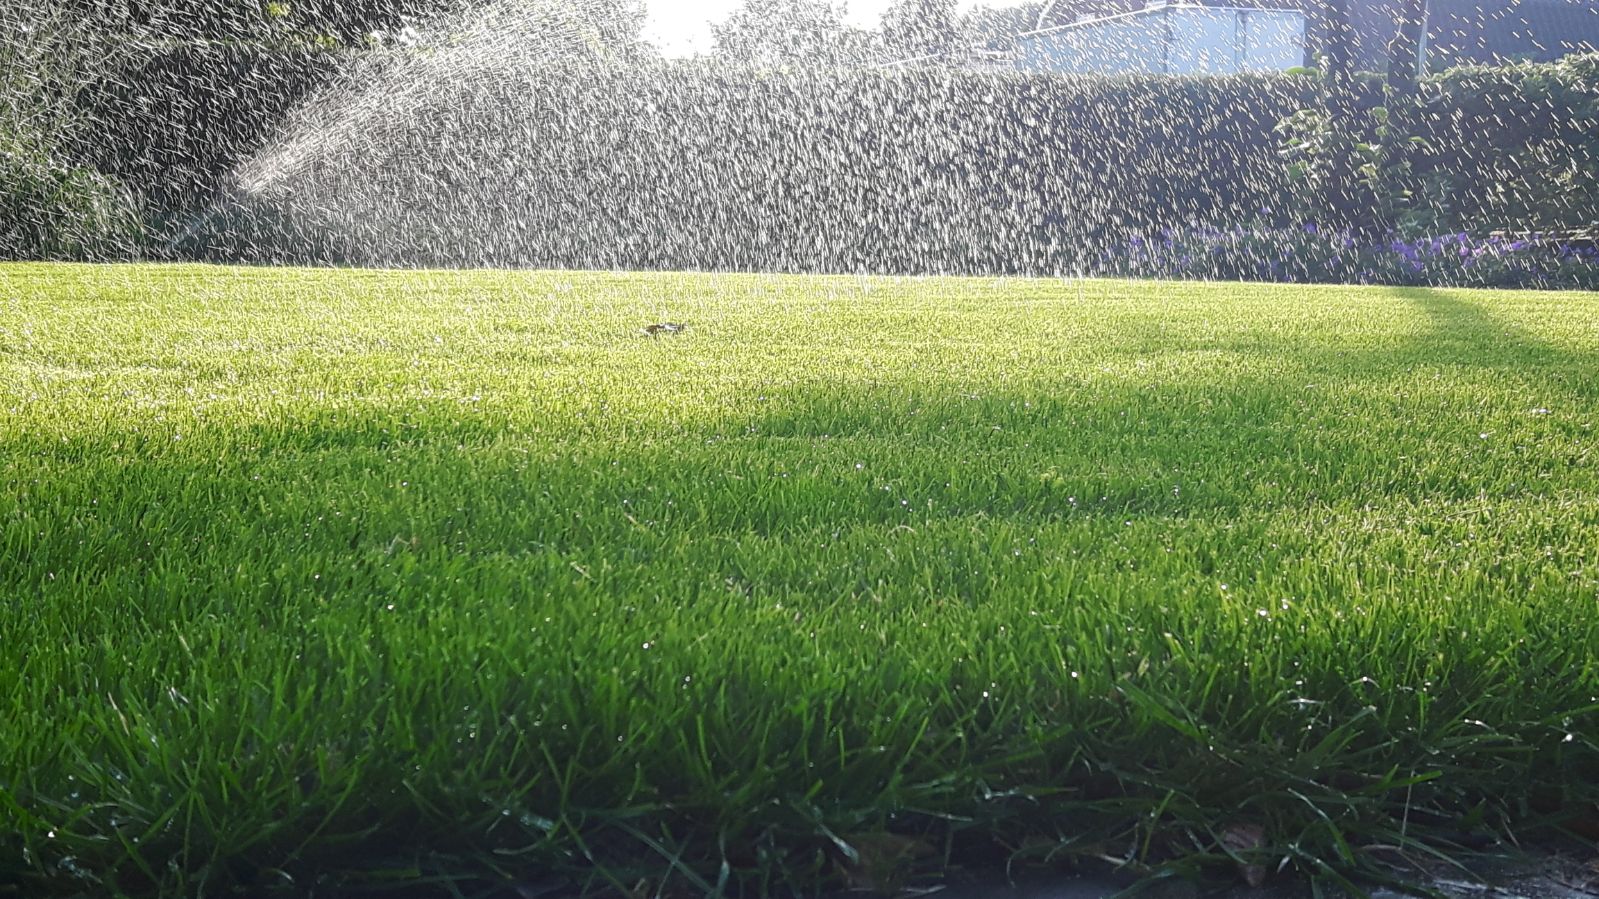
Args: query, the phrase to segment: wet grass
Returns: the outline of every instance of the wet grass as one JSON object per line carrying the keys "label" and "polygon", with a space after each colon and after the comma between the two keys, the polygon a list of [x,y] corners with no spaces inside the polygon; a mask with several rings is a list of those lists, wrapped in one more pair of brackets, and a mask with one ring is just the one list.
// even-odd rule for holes
{"label": "wet grass", "polygon": [[[1599,299],[1592,295],[1156,283],[10,266],[0,274],[0,893],[385,895],[403,885],[421,894],[531,896],[573,888],[636,895],[777,895],[825,888],[911,884],[963,865],[1117,863],[1134,872],[1233,877],[1240,861],[1335,882],[1394,861],[1594,823],[1599,791]],[[640,325],[687,321],[685,334],[650,339]]]}

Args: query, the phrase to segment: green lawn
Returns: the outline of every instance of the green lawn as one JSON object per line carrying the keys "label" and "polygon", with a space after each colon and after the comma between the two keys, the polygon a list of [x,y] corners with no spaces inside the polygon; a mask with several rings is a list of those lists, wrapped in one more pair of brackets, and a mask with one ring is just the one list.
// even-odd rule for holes
{"label": "green lawn", "polygon": [[[479,895],[497,883],[639,886],[643,895],[765,895],[819,886],[913,882],[949,867],[1124,858],[1135,871],[1232,873],[1222,838],[1262,828],[1243,860],[1333,878],[1389,859],[1372,844],[1444,849],[1599,811],[1599,295],[1222,284],[543,273],[412,273],[152,267],[3,266],[0,290],[0,892],[171,895],[411,884],[429,895]],[[640,325],[687,321],[686,334],[650,339]]]}

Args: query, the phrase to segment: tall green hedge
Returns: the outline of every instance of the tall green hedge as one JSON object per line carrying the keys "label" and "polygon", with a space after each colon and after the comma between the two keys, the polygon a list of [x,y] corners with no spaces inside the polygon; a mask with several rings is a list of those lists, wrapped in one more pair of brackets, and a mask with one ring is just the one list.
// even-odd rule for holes
{"label": "tall green hedge", "polygon": [[[1276,125],[1317,96],[1314,81],[1301,76],[1093,78],[955,71],[756,70],[699,62],[614,66],[429,53],[341,54],[212,46],[170,48],[84,95],[79,161],[141,188],[160,247],[203,258],[283,261],[856,271],[1059,272],[1075,270],[1127,235],[1187,224],[1292,223],[1294,189]],[[1456,70],[1426,82],[1414,104],[1393,104],[1387,134],[1388,185],[1405,195],[1395,206],[1413,231],[1563,230],[1590,227],[1599,208],[1599,56],[1548,64]],[[294,142],[303,148],[253,195],[236,191],[235,174]]]}
{"label": "tall green hedge", "polygon": [[86,124],[69,150],[76,161],[140,187],[155,215],[168,214],[211,202],[227,183],[230,173],[283,126],[290,111],[334,74],[340,62],[356,54],[313,48],[272,48],[242,43],[184,43],[160,46],[111,76],[87,86],[77,98],[77,114]]}
{"label": "tall green hedge", "polygon": [[[301,133],[335,135],[262,191],[276,232],[287,222],[345,233],[359,262],[873,271],[1071,271],[1100,239],[1173,222],[1228,222],[1279,208],[1286,195],[1272,126],[1303,101],[1304,83],[1291,78],[1093,79],[945,71],[759,71],[698,63],[670,63],[647,69],[522,69],[436,82],[413,92],[414,72],[376,89],[356,88],[306,118]],[[341,123],[340,109],[360,111]]]}

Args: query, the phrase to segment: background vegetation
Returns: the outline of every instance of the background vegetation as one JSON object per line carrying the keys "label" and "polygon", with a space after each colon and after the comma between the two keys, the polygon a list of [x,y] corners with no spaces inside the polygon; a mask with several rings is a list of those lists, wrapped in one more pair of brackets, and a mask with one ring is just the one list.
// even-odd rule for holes
{"label": "background vegetation", "polygon": [[1392,139],[1405,149],[1397,162],[1410,198],[1400,214],[1405,223],[1437,232],[1489,223],[1520,231],[1599,230],[1599,55],[1585,55],[1541,65],[1456,68],[1426,81],[1415,99],[1394,111],[1398,119]]}
{"label": "background vegetation", "polygon": [[298,259],[298,227],[309,224],[346,236],[342,257],[375,264],[516,265],[604,268],[865,271],[1074,271],[1095,240],[1176,220],[1222,221],[1260,217],[1288,200],[1271,128],[1301,102],[1301,84],[1262,78],[1167,80],[1046,79],[956,71],[756,70],[701,63],[680,63],[578,79],[519,75],[428,106],[418,124],[399,122],[393,147],[426,144],[432,134],[476,129],[480,146],[503,148],[488,171],[463,170],[454,153],[416,154],[397,159],[395,181],[452,187],[405,192],[366,188],[360,157],[333,156],[305,183],[288,182],[285,204],[263,203],[271,216],[260,233],[229,227],[269,258]]}
{"label": "background vegetation", "polygon": [[127,49],[91,22],[56,8],[41,9],[7,3],[0,10],[0,156],[0,258],[96,258],[124,256],[137,252],[141,237],[136,200],[122,183],[73,158],[66,148],[82,131],[76,100],[93,72],[115,71]]}

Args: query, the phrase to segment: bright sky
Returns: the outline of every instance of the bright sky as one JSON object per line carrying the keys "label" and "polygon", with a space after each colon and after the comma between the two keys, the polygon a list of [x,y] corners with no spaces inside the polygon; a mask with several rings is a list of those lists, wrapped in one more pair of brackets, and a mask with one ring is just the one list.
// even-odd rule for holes
{"label": "bright sky", "polygon": [[[709,50],[712,42],[711,23],[723,20],[741,4],[741,0],[647,0],[649,18],[645,35],[667,55],[682,56]],[[848,22],[863,27],[874,27],[892,0],[848,0],[846,10]],[[1000,7],[1010,5],[1019,0],[958,0],[962,10],[981,5]]]}

